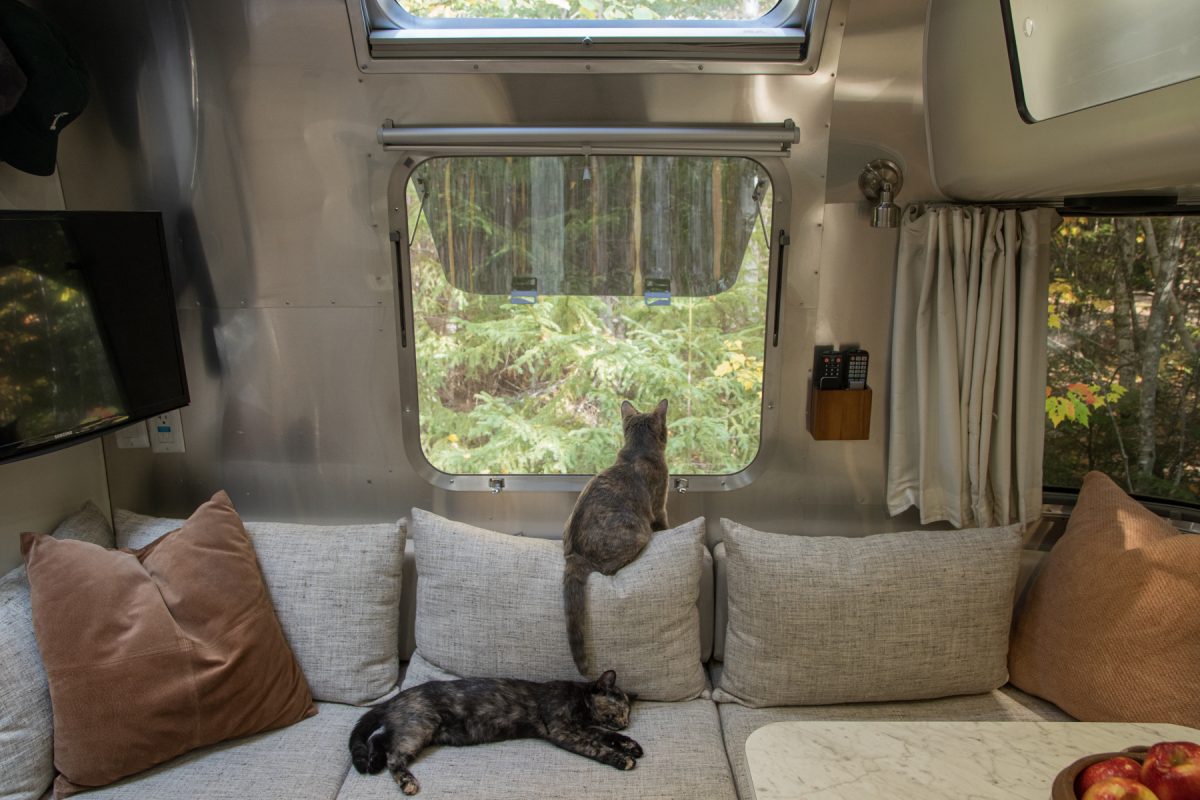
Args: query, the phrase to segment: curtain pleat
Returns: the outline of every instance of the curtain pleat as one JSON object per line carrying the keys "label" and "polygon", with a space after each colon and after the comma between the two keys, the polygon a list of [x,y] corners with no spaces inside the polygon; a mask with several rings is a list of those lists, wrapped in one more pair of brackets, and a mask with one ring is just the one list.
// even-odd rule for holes
{"label": "curtain pleat", "polygon": [[1048,216],[1039,212],[970,207],[936,207],[923,212],[910,207],[901,230],[894,315],[887,502],[893,516],[916,505],[923,523],[946,520],[958,527],[1000,525],[1033,519],[1040,513],[1046,360],[1046,319],[1048,280]]}

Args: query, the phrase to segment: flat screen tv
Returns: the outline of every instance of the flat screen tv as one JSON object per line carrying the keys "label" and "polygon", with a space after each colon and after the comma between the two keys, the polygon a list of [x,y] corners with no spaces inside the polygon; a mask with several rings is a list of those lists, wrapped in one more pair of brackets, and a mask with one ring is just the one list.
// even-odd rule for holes
{"label": "flat screen tv", "polygon": [[188,404],[189,398],[161,217],[158,212],[0,211],[0,463],[22,459],[92,438],[132,422]]}

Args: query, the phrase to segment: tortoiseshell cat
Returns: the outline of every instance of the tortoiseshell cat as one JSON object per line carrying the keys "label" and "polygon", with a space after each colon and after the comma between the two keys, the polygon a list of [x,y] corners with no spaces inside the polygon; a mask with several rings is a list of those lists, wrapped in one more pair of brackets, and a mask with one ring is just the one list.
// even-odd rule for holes
{"label": "tortoiseshell cat", "polygon": [[666,502],[669,476],[665,456],[667,437],[666,418],[668,403],[664,398],[652,413],[641,413],[627,400],[621,406],[624,441],[614,464],[598,474],[586,485],[576,502],[563,534],[565,561],[563,586],[568,638],[573,658],[580,673],[586,677],[590,670],[583,634],[587,579],[594,570],[610,576],[634,560],[648,543],[653,533],[668,528]]}
{"label": "tortoiseshell cat", "polygon": [[634,739],[615,732],[628,726],[632,699],[615,685],[615,672],[609,670],[594,682],[547,681],[537,682],[514,679],[473,678],[451,681],[432,681],[406,689],[392,699],[367,711],[356,725],[348,739],[353,764],[359,773],[377,774],[386,767],[405,794],[415,795],[421,787],[407,767],[427,745],[463,746],[520,738],[542,738],[564,749],[623,770],[633,769],[644,752]]}

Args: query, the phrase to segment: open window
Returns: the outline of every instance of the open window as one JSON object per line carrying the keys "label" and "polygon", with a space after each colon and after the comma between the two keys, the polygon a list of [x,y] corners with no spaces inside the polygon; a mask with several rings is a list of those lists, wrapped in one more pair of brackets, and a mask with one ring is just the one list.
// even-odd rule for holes
{"label": "open window", "polygon": [[346,0],[355,26],[355,41],[361,67],[378,71],[419,71],[436,66],[439,71],[547,69],[552,63],[570,71],[573,64],[591,71],[698,69],[704,65],[777,64],[792,70],[813,72],[818,59],[829,4],[820,0]]}
{"label": "open window", "polygon": [[1200,506],[1200,216],[1064,216],[1051,242],[1051,275],[1049,305],[1047,413],[1043,471],[1046,487],[1077,489],[1087,471],[1102,470],[1133,496],[1166,504]]}
{"label": "open window", "polygon": [[398,260],[408,282],[401,281],[401,309],[411,309],[411,385],[405,380],[405,442],[420,442],[420,453],[409,452],[426,476],[455,488],[471,487],[461,476],[577,476],[594,474],[612,463],[620,446],[620,403],[627,398],[644,411],[668,398],[668,466],[675,475],[710,476],[724,486],[738,485],[763,444],[764,365],[772,359],[770,302],[780,234],[772,226],[781,204],[776,184],[784,173],[747,156],[613,155],[473,155],[436,157],[413,163],[393,183],[403,187],[404,229],[397,238]]}
{"label": "open window", "polygon": [[1033,123],[1110,102],[1200,76],[1200,49],[1197,45],[1196,6],[1192,0],[1145,0],[1135,5],[1119,0],[1005,0],[1001,4],[1018,109],[1026,122]]}

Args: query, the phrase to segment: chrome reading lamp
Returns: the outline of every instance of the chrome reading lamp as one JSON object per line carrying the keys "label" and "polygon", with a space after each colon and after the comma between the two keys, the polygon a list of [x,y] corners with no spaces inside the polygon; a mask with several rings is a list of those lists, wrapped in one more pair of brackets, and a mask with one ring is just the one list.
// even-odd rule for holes
{"label": "chrome reading lamp", "polygon": [[873,203],[871,225],[877,228],[894,228],[899,226],[901,209],[893,202],[903,185],[903,176],[899,166],[894,161],[887,159],[877,159],[868,163],[859,177],[859,186],[865,196]]}

